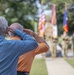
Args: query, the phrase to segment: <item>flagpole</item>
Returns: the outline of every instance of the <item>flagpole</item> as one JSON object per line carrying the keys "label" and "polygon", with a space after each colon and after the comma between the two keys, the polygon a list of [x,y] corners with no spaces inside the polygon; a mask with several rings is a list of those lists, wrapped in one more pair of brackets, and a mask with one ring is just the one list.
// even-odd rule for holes
{"label": "flagpole", "polygon": [[68,16],[67,7],[67,3],[65,3],[64,12],[63,23],[63,28],[65,32],[68,32]]}
{"label": "flagpole", "polygon": [[67,10],[67,3],[65,1],[65,10]]}

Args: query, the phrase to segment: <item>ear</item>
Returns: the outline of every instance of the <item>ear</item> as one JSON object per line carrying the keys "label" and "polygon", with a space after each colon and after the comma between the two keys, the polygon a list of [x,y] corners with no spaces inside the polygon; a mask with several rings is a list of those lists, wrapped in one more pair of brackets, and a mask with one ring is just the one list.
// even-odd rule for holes
{"label": "ear", "polygon": [[6,34],[8,34],[8,32],[10,29],[8,26],[6,29]]}

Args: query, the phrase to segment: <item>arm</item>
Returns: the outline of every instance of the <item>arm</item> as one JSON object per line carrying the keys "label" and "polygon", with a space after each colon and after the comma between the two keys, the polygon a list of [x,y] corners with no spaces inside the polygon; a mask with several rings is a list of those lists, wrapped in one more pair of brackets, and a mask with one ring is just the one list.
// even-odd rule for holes
{"label": "arm", "polygon": [[44,39],[39,36],[37,36],[39,35],[33,32],[33,36],[38,43],[45,43],[49,48],[49,46]]}
{"label": "arm", "polygon": [[45,52],[47,52],[49,50],[49,46],[44,39],[39,36],[37,36],[39,35],[33,32],[33,36],[38,43],[39,43],[37,48],[34,53],[35,53],[35,55]]}
{"label": "arm", "polygon": [[39,43],[37,49],[35,50],[35,54],[39,54],[45,52],[49,50],[49,47],[45,40],[37,35],[36,33],[31,30],[27,29],[24,29],[24,31],[25,31],[29,34],[33,36],[38,43]]}
{"label": "arm", "polygon": [[49,48],[49,46],[43,38],[42,38],[37,34],[31,30],[29,29],[24,29],[24,31],[34,37],[37,42],[40,43],[45,43]]}
{"label": "arm", "polygon": [[23,32],[19,30],[15,30],[14,33],[15,34],[21,38],[22,40],[13,41],[10,43],[13,43],[14,48],[13,46],[14,50],[16,50],[21,54],[28,52],[37,48],[38,44],[37,43],[32,36],[29,35],[24,32]]}

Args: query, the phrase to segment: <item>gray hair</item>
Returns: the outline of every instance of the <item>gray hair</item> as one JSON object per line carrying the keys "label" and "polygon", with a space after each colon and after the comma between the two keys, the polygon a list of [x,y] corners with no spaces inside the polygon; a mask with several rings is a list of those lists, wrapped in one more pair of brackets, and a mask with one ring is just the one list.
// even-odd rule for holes
{"label": "gray hair", "polygon": [[[21,24],[17,23],[14,23],[10,25],[11,30],[12,29],[16,29],[15,30],[17,29],[23,31],[23,26]],[[13,33],[9,32],[8,32],[10,37],[15,36]]]}
{"label": "gray hair", "polygon": [[4,17],[0,16],[0,34],[3,34],[6,30],[7,26],[8,28],[8,23],[6,19]]}

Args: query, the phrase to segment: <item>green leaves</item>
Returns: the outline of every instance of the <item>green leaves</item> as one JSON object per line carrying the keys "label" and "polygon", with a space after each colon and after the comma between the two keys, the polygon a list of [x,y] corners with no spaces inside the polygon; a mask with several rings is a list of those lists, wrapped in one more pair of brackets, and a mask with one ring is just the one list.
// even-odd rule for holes
{"label": "green leaves", "polygon": [[9,25],[14,22],[18,22],[22,24],[25,28],[28,28],[33,29],[33,24],[32,26],[31,19],[29,17],[33,18],[32,17],[32,15],[35,16],[36,10],[37,10],[35,4],[35,0],[0,0],[0,15],[4,16],[5,18],[6,16],[7,21],[8,19]]}
{"label": "green leaves", "polygon": [[[72,34],[72,32],[74,29],[74,9],[70,10],[69,7],[71,7],[72,3],[74,8],[74,0],[48,0],[50,1],[46,0],[41,0],[43,1],[47,4],[49,2],[53,4],[53,3],[56,4],[56,8],[57,20],[58,30],[59,34],[62,34],[63,30],[63,17],[64,13],[65,3],[67,4],[68,12],[68,20],[69,32],[68,33]],[[50,10],[50,7],[49,8]]]}

